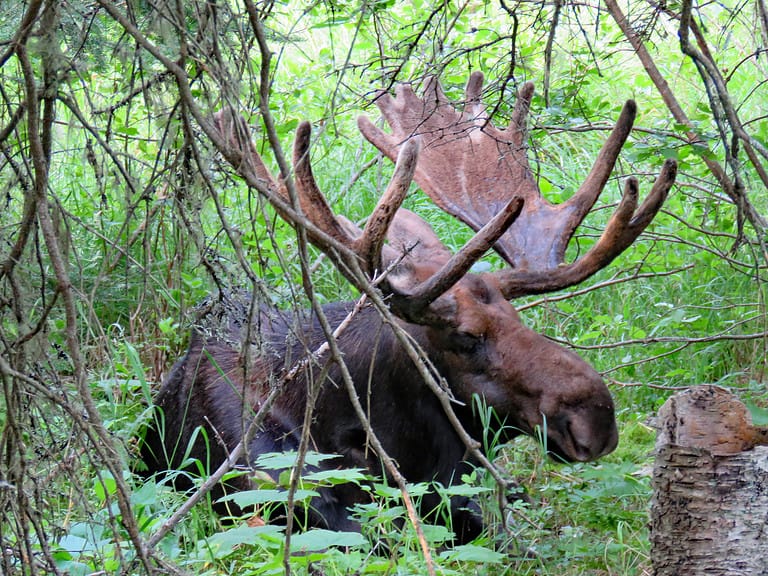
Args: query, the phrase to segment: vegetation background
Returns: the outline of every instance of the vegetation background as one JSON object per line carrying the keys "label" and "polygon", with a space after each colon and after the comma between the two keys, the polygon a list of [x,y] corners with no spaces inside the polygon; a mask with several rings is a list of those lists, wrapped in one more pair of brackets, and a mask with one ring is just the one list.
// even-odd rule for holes
{"label": "vegetation background", "polygon": [[[671,390],[712,382],[738,390],[758,421],[765,420],[768,319],[765,305],[768,192],[768,16],[765,0],[592,2],[504,0],[403,1],[319,1],[5,0],[0,5],[0,366],[0,574],[424,574],[647,574],[650,569],[647,529],[653,414]],[[461,100],[465,79],[476,69],[485,72],[484,98],[497,125],[505,124],[519,86],[530,79],[538,85],[530,120],[532,165],[545,196],[561,202],[578,187],[626,98],[637,99],[640,115],[599,208],[615,205],[625,177],[635,174],[646,191],[666,157],[678,159],[678,181],[662,212],[641,239],[606,270],[574,291],[518,303],[528,325],[576,349],[605,375],[617,401],[622,440],[617,452],[595,464],[566,466],[550,463],[534,440],[499,447],[492,438],[483,439],[509,475],[527,486],[535,504],[509,509],[496,523],[508,546],[499,549],[492,534],[465,548],[442,549],[439,529],[427,533],[434,557],[429,565],[410,530],[392,521],[403,512],[397,495],[380,486],[374,507],[358,511],[367,520],[365,536],[311,532],[293,541],[291,554],[279,529],[216,518],[205,500],[188,512],[185,496],[132,474],[137,438],[151,414],[150,399],[173,360],[181,355],[196,306],[230,288],[262,291],[279,307],[307,306],[296,256],[300,239],[222,159],[204,126],[212,113],[230,104],[250,121],[259,150],[275,169],[300,119],[314,123],[313,161],[317,178],[337,211],[357,220],[369,213],[392,169],[359,135],[354,120],[361,113],[379,117],[370,102],[376,90],[437,75],[452,99]],[[429,218],[447,243],[459,247],[470,231],[438,211],[415,189],[407,204]],[[317,298],[328,301],[356,296],[328,262],[318,258],[311,280]],[[593,243],[610,210],[598,209],[579,231],[573,255]],[[478,470],[465,489],[488,495],[492,483]],[[386,555],[371,553],[374,541],[384,539],[390,547]],[[484,266],[500,265],[491,255]]]}

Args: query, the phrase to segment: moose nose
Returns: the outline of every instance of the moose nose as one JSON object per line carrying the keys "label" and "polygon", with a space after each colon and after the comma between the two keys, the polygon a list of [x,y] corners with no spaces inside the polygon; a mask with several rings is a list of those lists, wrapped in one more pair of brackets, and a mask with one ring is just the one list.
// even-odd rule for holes
{"label": "moose nose", "polygon": [[573,460],[584,462],[595,460],[613,451],[618,443],[618,432],[615,420],[612,416],[606,421],[587,421],[577,418],[572,418],[567,421],[563,436],[565,437],[565,445],[571,444],[568,456]]}
{"label": "moose nose", "polygon": [[614,451],[619,441],[619,435],[613,410],[594,410],[588,411],[579,410],[569,413],[565,413],[551,419],[549,438],[552,442],[552,450],[555,455],[572,462],[590,462]]}

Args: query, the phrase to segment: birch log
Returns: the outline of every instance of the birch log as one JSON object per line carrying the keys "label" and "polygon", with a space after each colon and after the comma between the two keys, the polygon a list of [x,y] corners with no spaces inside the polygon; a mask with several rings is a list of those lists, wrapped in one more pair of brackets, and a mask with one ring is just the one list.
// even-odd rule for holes
{"label": "birch log", "polygon": [[717,386],[700,386],[672,396],[659,410],[659,431],[652,484],[653,494],[651,505],[651,559],[654,576],[726,576],[768,574],[768,447],[764,446],[768,430],[753,426],[748,410],[733,394]]}

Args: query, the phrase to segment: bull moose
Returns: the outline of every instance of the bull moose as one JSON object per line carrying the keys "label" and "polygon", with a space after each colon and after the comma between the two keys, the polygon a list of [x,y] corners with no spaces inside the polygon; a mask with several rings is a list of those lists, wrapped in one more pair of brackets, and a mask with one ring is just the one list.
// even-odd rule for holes
{"label": "bull moose", "polygon": [[[310,241],[327,253],[346,249],[355,253],[361,270],[375,280],[393,315],[388,320],[374,307],[335,302],[322,308],[325,329],[316,313],[295,316],[264,306],[251,314],[249,327],[260,336],[259,346],[238,345],[246,340],[243,325],[231,321],[225,335],[193,331],[188,353],[174,366],[154,402],[163,415],[162,425],[148,431],[141,454],[150,472],[179,468],[185,451],[214,467],[225,461],[272,390],[280,388],[247,442],[241,464],[246,466],[262,453],[296,449],[302,434],[310,389],[314,406],[308,437],[313,450],[337,456],[320,467],[358,467],[379,475],[382,463],[369,445],[371,430],[408,482],[456,483],[472,465],[459,427],[476,439],[484,433],[472,401],[476,396],[495,410],[504,441],[545,430],[547,450],[565,461],[591,461],[615,450],[618,439],[613,400],[601,376],[578,355],[524,326],[510,300],[524,295],[544,293],[577,284],[607,265],[637,238],[659,211],[676,177],[676,163],[667,160],[645,201],[638,208],[638,182],[627,179],[622,198],[597,242],[574,262],[565,263],[565,251],[574,231],[592,208],[605,185],[634,122],[636,103],[628,100],[583,184],[569,200],[555,206],[543,198],[528,164],[526,119],[533,95],[533,84],[522,85],[506,130],[493,126],[481,101],[482,73],[473,73],[468,81],[463,111],[451,104],[435,79],[429,81],[421,98],[406,84],[397,87],[395,97],[380,92],[375,101],[392,131],[388,134],[362,116],[358,124],[363,135],[396,164],[391,183],[362,231],[334,214],[316,184],[309,161],[310,123],[299,124],[294,144],[292,181]],[[424,219],[400,207],[412,179],[440,207],[478,232],[458,253],[451,254]],[[311,526],[340,530],[359,529],[348,509],[367,498],[368,492],[352,484],[325,489],[311,504],[305,521]],[[288,199],[289,175],[273,178],[249,140],[232,136],[245,122],[230,112],[221,112],[214,123],[222,138],[243,152],[238,168]],[[457,497],[450,506],[458,542],[471,541],[484,528],[474,506]],[[491,246],[510,266],[501,270],[473,274],[469,269]],[[328,330],[352,317],[334,341],[340,356],[312,355],[326,341]],[[424,369],[438,379],[451,399],[454,419],[424,378]],[[350,379],[365,411],[364,420],[356,410],[343,378]],[[423,352],[426,361],[407,353],[401,334]],[[430,511],[438,497],[426,495],[421,506]],[[341,271],[360,287],[359,276],[348,270]],[[206,429],[208,442],[204,443],[196,429]]]}

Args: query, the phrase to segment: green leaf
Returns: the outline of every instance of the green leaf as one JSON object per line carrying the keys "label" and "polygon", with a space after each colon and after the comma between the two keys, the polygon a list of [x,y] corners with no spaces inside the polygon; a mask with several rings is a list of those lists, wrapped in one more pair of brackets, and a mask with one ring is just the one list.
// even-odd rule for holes
{"label": "green leaf", "polygon": [[439,545],[453,539],[455,535],[454,532],[445,526],[439,525],[423,524],[422,529],[426,540],[432,545]]}
{"label": "green leaf", "polygon": [[764,426],[768,425],[768,409],[760,407],[751,400],[745,400],[744,403],[748,409],[751,415],[752,419],[754,425],[759,426]]}
{"label": "green leaf", "polygon": [[450,561],[458,561],[496,564],[501,563],[505,560],[505,555],[485,547],[473,545],[461,545],[441,553],[440,557]]}
{"label": "green leaf", "polygon": [[131,498],[132,505],[149,505],[157,502],[157,485],[155,482],[147,481],[142,484],[139,488],[132,493]]}
{"label": "green leaf", "polygon": [[162,333],[166,335],[174,332],[178,328],[178,324],[173,317],[169,317],[164,319],[159,320],[158,327]]}
{"label": "green leaf", "polygon": [[[287,451],[289,452],[267,453],[258,457],[255,463],[256,467],[268,470],[279,470],[294,467],[297,457],[297,452],[293,451]],[[322,462],[339,456],[308,451],[305,456],[305,465],[312,466],[317,466]]]}
{"label": "green leaf", "polygon": [[70,534],[67,534],[60,539],[58,543],[60,548],[70,554],[81,554],[87,551],[93,551],[93,546],[84,538]]}
{"label": "green leaf", "polygon": [[466,484],[458,484],[445,487],[439,487],[438,490],[442,495],[449,496],[465,496],[469,497],[492,491],[492,488],[484,486],[474,486]]}
{"label": "green leaf", "polygon": [[[261,489],[255,490],[242,491],[227,495],[219,499],[218,502],[232,501],[241,508],[270,503],[285,503],[288,499],[288,491],[276,489]],[[319,496],[318,492],[311,490],[306,490],[298,489],[294,495],[295,502],[302,502],[310,499]]]}
{"label": "green leaf", "polygon": [[322,529],[316,529],[298,534],[294,534],[291,538],[291,547],[292,551],[318,551],[323,550],[332,546],[359,546],[365,544],[365,539],[359,532],[338,532]]}
{"label": "green leaf", "polygon": [[374,492],[376,496],[387,499],[397,499],[401,498],[401,493],[398,488],[382,484],[376,484],[374,488]]}
{"label": "green leaf", "polygon": [[102,472],[100,477],[95,477],[93,485],[94,491],[99,501],[102,503],[106,502],[107,496],[116,493],[116,482],[110,473],[106,472]]}
{"label": "green leaf", "polygon": [[368,475],[364,474],[362,469],[355,468],[353,469],[343,469],[323,470],[310,473],[303,475],[302,479],[308,482],[312,482],[324,485],[333,485],[345,483],[353,483],[357,484],[368,479]]}
{"label": "green leaf", "polygon": [[260,542],[270,544],[270,538],[265,539],[265,536],[273,536],[283,531],[283,527],[271,525],[252,527],[244,525],[222,532],[217,533],[206,539],[205,543],[212,551],[214,558],[222,558],[228,556],[240,545],[253,545]]}
{"label": "green leaf", "polygon": [[56,564],[60,571],[70,576],[85,576],[94,572],[89,565],[75,561],[67,561],[59,562],[57,559]]}

